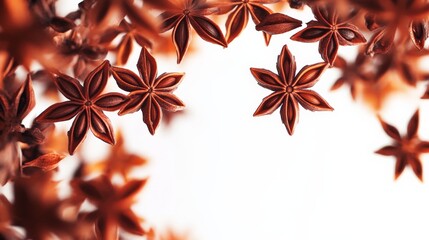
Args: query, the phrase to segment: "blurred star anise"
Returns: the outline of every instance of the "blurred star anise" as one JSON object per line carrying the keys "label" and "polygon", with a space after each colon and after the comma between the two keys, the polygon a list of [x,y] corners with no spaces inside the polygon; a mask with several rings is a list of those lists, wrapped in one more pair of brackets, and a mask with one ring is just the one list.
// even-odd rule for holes
{"label": "blurred star anise", "polygon": [[113,185],[111,181],[108,177],[102,175],[94,179],[88,181],[78,180],[72,183],[73,188],[77,193],[85,198],[96,207],[96,209],[83,215],[85,221],[94,223],[97,239],[117,239],[119,227],[129,233],[142,236],[146,234],[146,232],[141,225],[141,219],[135,215],[131,208],[132,204],[134,203],[136,196],[144,186],[147,180],[131,180],[121,186]]}
{"label": "blurred star anise", "polygon": [[396,158],[395,173],[395,179],[397,179],[402,173],[407,165],[410,165],[416,176],[423,182],[423,169],[420,157],[421,153],[429,153],[429,142],[421,140],[418,136],[419,116],[419,111],[417,110],[411,118],[408,124],[407,129],[406,135],[401,137],[399,131],[393,126],[385,122],[380,118],[379,119],[382,126],[387,135],[391,137],[395,142],[391,145],[386,146],[376,151],[376,153],[387,156],[393,156]]}
{"label": "blurred star anise", "polygon": [[374,34],[367,44],[367,54],[384,54],[390,51],[392,44],[396,42],[401,45],[409,40],[412,41],[417,49],[423,49],[424,45],[429,33],[427,15],[429,12],[429,3],[425,0],[352,0],[356,4],[368,10],[368,12],[365,17],[366,23],[368,29],[375,32]]}
{"label": "blurred star anise", "polygon": [[117,135],[115,145],[111,149],[108,157],[101,161],[96,163],[85,166],[85,170],[88,174],[96,172],[101,172],[108,177],[111,178],[117,175],[121,176],[123,179],[127,180],[130,173],[133,169],[139,167],[147,165],[148,160],[141,156],[127,152],[125,146],[123,134],[120,131]]}

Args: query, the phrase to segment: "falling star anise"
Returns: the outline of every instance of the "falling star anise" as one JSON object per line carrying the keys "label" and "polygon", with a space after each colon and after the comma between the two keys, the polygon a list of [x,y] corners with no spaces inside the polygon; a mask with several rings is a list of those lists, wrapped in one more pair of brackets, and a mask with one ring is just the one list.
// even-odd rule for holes
{"label": "falling star anise", "polygon": [[280,107],[280,114],[283,122],[289,134],[292,135],[298,119],[299,112],[298,103],[307,110],[316,111],[331,111],[333,109],[320,95],[313,91],[308,89],[316,84],[321,74],[322,74],[328,65],[324,62],[306,66],[299,71],[295,76],[296,66],[294,58],[285,44],[278,58],[277,65],[278,75],[268,70],[256,68],[251,68],[252,73],[259,85],[275,92],[265,97],[255,112],[253,116],[260,116],[270,114]]}
{"label": "falling star anise", "polygon": [[356,26],[348,22],[353,15],[353,12],[344,17],[340,15],[333,5],[328,4],[326,5],[316,5],[311,8],[316,19],[316,21],[313,20],[307,23],[307,27],[291,37],[292,40],[303,42],[315,42],[319,41],[319,52],[324,60],[332,66],[337,56],[339,45],[354,45],[364,43],[367,41]]}
{"label": "falling star anise", "polygon": [[136,180],[130,180],[121,186],[114,185],[108,177],[102,175],[94,179],[87,181],[79,179],[71,183],[75,193],[87,199],[90,203],[94,205],[96,209],[91,212],[83,212],[84,220],[90,222],[95,225],[95,232],[98,239],[117,239],[118,231],[119,227],[132,234],[143,236],[147,233],[142,227],[140,222],[142,221],[133,211],[131,208],[135,200],[137,194],[142,190],[148,179]]}
{"label": "falling star anise", "polygon": [[178,86],[182,80],[184,73],[164,73],[157,77],[157,65],[155,60],[151,54],[144,48],[142,48],[137,66],[140,74],[140,77],[131,71],[127,69],[116,67],[112,67],[112,73],[117,82],[118,86],[125,91],[130,92],[127,100],[121,108],[118,115],[122,115],[132,113],[141,110],[143,114],[143,122],[147,125],[149,132],[153,135],[162,117],[162,109],[169,111],[177,111],[184,108],[184,103],[172,93]]}
{"label": "falling star anise", "polygon": [[60,73],[56,78],[55,82],[59,90],[69,101],[54,104],[41,113],[36,119],[37,122],[54,122],[65,121],[75,117],[75,118],[68,134],[69,142],[68,150],[71,155],[75,150],[84,139],[88,130],[91,129],[92,133],[98,138],[109,144],[114,144],[113,130],[109,119],[102,111],[114,111],[119,109],[125,99],[125,95],[118,93],[111,93],[101,94],[107,83],[109,75],[109,62],[105,61],[92,71],[85,80],[82,86],[77,79],[71,77]]}
{"label": "falling star anise", "polygon": [[376,151],[376,153],[386,156],[393,156],[396,158],[395,173],[395,179],[397,179],[402,173],[407,165],[411,166],[413,171],[420,181],[423,181],[423,169],[420,157],[421,153],[429,153],[429,142],[421,140],[418,136],[419,118],[419,111],[417,110],[411,118],[409,122],[407,127],[407,131],[405,136],[401,136],[397,128],[387,123],[379,117],[379,120],[383,128],[387,135],[391,137],[395,142],[391,145],[386,146]]}
{"label": "falling star anise", "polygon": [[[255,0],[231,0],[229,1],[219,3],[220,6],[229,10],[230,12],[226,21],[225,28],[226,26],[226,34],[225,38],[228,43],[232,42],[243,30],[247,25],[250,15],[253,21],[256,25],[260,23],[268,16],[274,12],[263,4],[275,3],[280,1],[278,0],[267,0],[263,1]],[[268,45],[270,41],[271,37],[270,33],[264,31],[263,33],[266,45]]]}
{"label": "falling star anise", "polygon": [[191,26],[202,39],[211,43],[220,45],[227,48],[227,43],[222,32],[217,24],[213,21],[206,17],[206,15],[210,15],[217,12],[218,8],[210,5],[204,0],[180,0],[169,9],[160,15],[162,23],[161,24],[161,32],[165,32],[173,28],[172,39],[176,48],[177,58],[177,63],[180,63],[188,49],[190,41],[190,30]]}

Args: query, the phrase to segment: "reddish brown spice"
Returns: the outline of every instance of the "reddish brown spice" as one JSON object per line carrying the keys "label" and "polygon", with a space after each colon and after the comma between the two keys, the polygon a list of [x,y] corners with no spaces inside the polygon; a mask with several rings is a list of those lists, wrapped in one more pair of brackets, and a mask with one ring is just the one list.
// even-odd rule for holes
{"label": "reddish brown spice", "polygon": [[161,14],[160,17],[162,20],[160,32],[164,32],[173,29],[172,38],[174,44],[176,48],[177,58],[177,63],[181,62],[190,44],[190,30],[191,26],[202,39],[211,43],[220,45],[227,48],[227,43],[222,32],[216,23],[205,16],[210,15],[219,11],[218,8],[208,4],[205,0],[181,0],[174,3],[171,8]]}
{"label": "reddish brown spice", "polygon": [[401,136],[397,128],[389,124],[384,121],[379,117],[380,122],[386,134],[391,137],[395,142],[391,145],[386,146],[376,151],[376,153],[387,156],[393,156],[396,158],[395,173],[395,179],[397,179],[402,173],[407,165],[411,166],[413,171],[420,181],[423,181],[423,169],[420,157],[421,153],[429,153],[429,142],[421,140],[418,136],[419,116],[419,111],[417,110],[411,118],[408,124],[407,129],[405,136]]}
{"label": "reddish brown spice", "polygon": [[126,97],[119,93],[113,93],[101,94],[105,87],[109,76],[109,62],[105,61],[91,72],[85,80],[83,87],[77,79],[71,77],[63,74],[58,74],[55,82],[59,90],[69,101],[54,104],[40,114],[36,119],[37,122],[56,122],[68,120],[74,117],[76,117],[68,133],[69,141],[69,153],[73,154],[75,150],[85,138],[88,130],[90,129],[96,137],[105,142],[110,144],[114,144],[113,130],[110,121],[103,111],[114,111],[120,108]]}
{"label": "reddish brown spice", "polygon": [[308,89],[316,84],[320,76],[327,66],[325,62],[306,66],[295,75],[296,69],[295,60],[285,44],[281,53],[278,57],[277,66],[278,75],[268,70],[255,68],[251,68],[252,73],[259,85],[275,92],[265,97],[255,112],[253,116],[259,116],[273,113],[276,109],[280,107],[280,114],[283,122],[289,134],[293,134],[298,118],[299,112],[298,103],[307,110],[316,111],[334,110],[320,95],[313,91]]}
{"label": "reddish brown spice", "polygon": [[162,109],[169,111],[177,111],[184,108],[184,103],[172,93],[178,86],[182,80],[184,73],[164,73],[157,77],[157,65],[155,60],[145,48],[142,48],[137,66],[140,74],[140,77],[131,71],[123,68],[116,67],[112,67],[112,73],[117,82],[119,87],[125,91],[129,92],[127,100],[121,108],[118,115],[122,115],[132,113],[141,110],[143,114],[143,122],[147,125],[149,132],[153,135],[162,117]]}
{"label": "reddish brown spice", "polygon": [[319,41],[319,52],[324,60],[332,66],[337,56],[339,45],[352,45],[364,43],[367,41],[356,26],[349,23],[348,22],[353,15],[351,15],[344,17],[340,16],[333,5],[316,5],[311,8],[316,19],[316,21],[313,20],[307,23],[307,27],[291,37],[292,40],[303,42],[315,42]]}

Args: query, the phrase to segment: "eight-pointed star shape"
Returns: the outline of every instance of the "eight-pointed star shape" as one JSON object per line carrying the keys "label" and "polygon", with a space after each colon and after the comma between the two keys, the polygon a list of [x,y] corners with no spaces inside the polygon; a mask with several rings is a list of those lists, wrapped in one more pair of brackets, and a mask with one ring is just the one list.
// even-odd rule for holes
{"label": "eight-pointed star shape", "polygon": [[417,110],[411,118],[408,124],[407,128],[407,132],[405,136],[401,136],[398,130],[393,126],[385,122],[379,117],[380,122],[383,128],[387,135],[391,137],[395,142],[391,145],[386,146],[376,151],[376,153],[386,156],[392,156],[396,157],[395,174],[395,179],[397,179],[402,173],[407,165],[410,165],[412,169],[421,182],[423,179],[423,170],[420,158],[420,154],[425,153],[429,153],[429,142],[420,140],[418,136],[419,116],[419,111]]}
{"label": "eight-pointed star shape", "polygon": [[131,207],[135,201],[138,194],[143,188],[148,180],[146,179],[141,179],[130,180],[120,186],[113,184],[111,180],[105,174],[88,181],[84,181],[79,179],[72,182],[72,187],[77,195],[84,197],[92,204],[95,206],[95,210],[81,214],[82,220],[90,222],[95,225],[95,232],[98,239],[117,239],[118,231],[119,226],[122,230],[135,235],[144,236],[147,232],[142,228],[141,223],[142,219],[135,214]]}
{"label": "eight-pointed star shape", "polygon": [[366,41],[365,37],[361,34],[356,26],[347,22],[352,15],[342,18],[332,5],[323,6],[317,5],[311,8],[317,21],[313,20],[307,23],[307,27],[292,36],[291,39],[296,41],[305,42],[315,42],[319,41],[319,52],[321,55],[323,60],[327,62],[332,66],[337,56],[339,45],[353,45],[367,42]]}
{"label": "eight-pointed star shape", "polygon": [[306,89],[315,85],[321,75],[327,66],[325,62],[305,66],[295,77],[296,67],[294,58],[285,44],[281,53],[278,57],[277,65],[278,75],[268,70],[255,68],[251,68],[251,72],[259,84],[263,87],[275,91],[267,97],[265,97],[253,115],[258,116],[270,114],[280,107],[280,112],[282,120],[289,134],[293,135],[295,124],[297,123],[299,111],[298,103],[306,109],[313,111],[329,111],[334,109],[318,94],[312,90]]}
{"label": "eight-pointed star shape", "polygon": [[169,111],[175,111],[182,110],[185,106],[182,101],[175,96],[172,92],[176,89],[182,80],[184,73],[164,73],[157,77],[157,65],[155,60],[151,54],[144,48],[142,48],[137,65],[140,75],[140,77],[131,71],[127,69],[116,67],[111,68],[114,77],[119,87],[125,91],[130,92],[127,100],[121,108],[118,115],[123,115],[136,112],[136,111],[141,110],[143,114],[143,122],[147,125],[149,132],[153,135],[162,117],[162,109]]}
{"label": "eight-pointed star shape", "polygon": [[78,80],[69,76],[59,73],[55,80],[55,82],[59,90],[69,101],[54,104],[41,113],[36,119],[36,122],[54,122],[65,121],[75,117],[75,118],[68,134],[69,141],[68,150],[71,155],[75,150],[84,139],[88,130],[91,129],[92,133],[98,138],[103,141],[110,144],[114,144],[113,130],[109,119],[102,111],[114,111],[120,108],[126,97],[125,95],[118,93],[113,93],[101,94],[107,83],[109,75],[109,62],[106,60],[91,72],[87,76],[82,87]]}

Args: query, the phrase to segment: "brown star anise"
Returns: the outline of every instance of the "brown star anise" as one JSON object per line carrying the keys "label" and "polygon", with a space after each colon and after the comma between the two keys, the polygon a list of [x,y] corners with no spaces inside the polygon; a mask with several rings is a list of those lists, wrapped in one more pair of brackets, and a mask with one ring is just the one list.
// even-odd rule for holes
{"label": "brown star anise", "polygon": [[55,56],[55,61],[64,66],[57,66],[60,71],[69,69],[70,62],[73,66],[73,72],[75,77],[82,78],[86,77],[89,72],[90,71],[101,63],[101,61],[105,58],[107,54],[107,50],[102,46],[101,46],[90,38],[85,34],[83,35],[78,31],[73,30],[71,33],[57,38],[57,47],[60,53]]}
{"label": "brown star anise", "polygon": [[27,142],[25,135],[29,130],[24,127],[21,122],[28,114],[33,108],[35,104],[35,98],[30,75],[28,75],[26,80],[15,93],[12,98],[5,92],[1,92],[0,95],[0,149],[6,144],[11,141],[19,140],[17,141]]}
{"label": "brown star anise", "polygon": [[112,67],[112,74],[116,80],[119,87],[124,90],[130,92],[127,100],[119,111],[119,115],[122,115],[135,112],[141,110],[143,114],[143,120],[147,126],[150,133],[153,135],[162,117],[162,109],[169,111],[177,111],[184,108],[183,102],[171,93],[176,89],[180,83],[184,74],[182,73],[164,73],[157,77],[157,65],[155,60],[151,54],[144,48],[142,48],[137,66],[140,74],[140,77],[131,71],[127,69],[116,67]]}
{"label": "brown star anise", "polygon": [[353,0],[353,2],[369,11],[365,17],[367,28],[372,31],[376,31],[368,43],[366,52],[371,55],[376,54],[384,54],[390,51],[393,43],[396,42],[401,45],[406,41],[411,40],[417,49],[423,49],[425,42],[428,37],[429,31],[427,17],[429,10],[429,3],[425,0]]}
{"label": "brown star anise", "polygon": [[[269,15],[273,13],[273,11],[262,4],[266,4],[279,2],[279,0],[266,0],[262,1],[258,0],[229,0],[231,1],[219,4],[225,8],[229,8],[231,11],[228,16],[226,23],[226,36],[227,43],[232,42],[243,30],[247,26],[249,14],[256,26],[258,24],[262,21]],[[270,41],[271,37],[270,33],[264,31],[263,33],[266,45],[268,45]]]}
{"label": "brown star anise", "polygon": [[147,233],[140,225],[141,219],[135,215],[131,208],[136,196],[144,186],[146,183],[147,179],[139,180],[131,180],[121,186],[113,185],[109,178],[103,175],[102,175],[94,179],[87,181],[77,180],[71,184],[76,193],[88,199],[96,208],[95,210],[84,215],[86,221],[93,222],[95,226],[96,235],[98,239],[118,239],[118,228],[120,227],[127,232],[137,235],[143,236]]}
{"label": "brown star anise", "polygon": [[258,116],[270,114],[281,106],[280,112],[282,120],[289,134],[292,135],[296,124],[298,120],[298,116],[299,112],[298,103],[306,109],[313,111],[329,111],[333,109],[320,95],[313,91],[308,89],[316,84],[320,76],[328,65],[325,63],[321,63],[305,66],[295,77],[296,67],[294,58],[285,44],[281,53],[278,57],[277,65],[278,75],[268,70],[255,68],[251,68],[252,74],[261,86],[275,92],[265,97],[253,115]]}
{"label": "brown star anise", "polygon": [[263,31],[271,35],[277,34],[281,34],[292,30],[302,25],[301,21],[286,15],[279,13],[272,13],[264,18],[260,23],[256,25],[256,30],[261,31]]}
{"label": "brown star anise", "polygon": [[126,97],[119,93],[113,93],[101,94],[107,83],[109,75],[109,62],[106,60],[89,74],[85,80],[82,88],[78,80],[69,76],[59,73],[55,81],[59,90],[69,101],[54,104],[41,113],[36,119],[36,122],[54,122],[65,121],[75,117],[75,119],[68,133],[69,141],[68,149],[70,154],[73,154],[75,150],[84,139],[88,130],[91,129],[92,133],[98,138],[103,141],[110,144],[114,144],[113,130],[110,121],[103,111],[114,111],[120,108]]}
{"label": "brown star anise", "polygon": [[162,23],[160,31],[163,32],[173,29],[172,38],[174,44],[176,48],[177,58],[177,63],[180,63],[189,46],[190,40],[190,26],[192,26],[196,32],[202,39],[211,43],[220,45],[227,48],[227,43],[222,32],[216,23],[205,16],[218,12],[218,8],[210,5],[204,0],[181,0],[174,3],[171,8],[164,12],[160,15]]}
{"label": "brown star anise", "polygon": [[354,16],[354,11],[344,17],[341,16],[332,4],[327,4],[325,5],[316,5],[311,8],[317,21],[313,20],[307,23],[307,27],[291,37],[292,40],[303,42],[315,42],[319,41],[319,52],[324,60],[332,66],[337,56],[339,45],[353,45],[367,42],[365,38],[359,31],[359,29],[354,25],[347,22]]}
{"label": "brown star anise", "polygon": [[101,37],[100,43],[111,43],[119,34],[126,33],[122,37],[115,50],[117,54],[116,61],[116,65],[122,65],[126,64],[132,52],[133,48],[133,40],[142,47],[151,47],[152,45],[151,41],[141,32],[132,24],[123,19],[119,25],[108,29],[105,32]]}
{"label": "brown star anise", "polygon": [[101,172],[108,177],[111,178],[117,175],[121,176],[123,179],[127,180],[129,174],[134,168],[143,166],[147,164],[148,160],[141,156],[135,154],[129,153],[126,149],[124,145],[124,140],[123,136],[121,132],[119,132],[116,137],[116,143],[111,149],[108,157],[101,161],[93,164],[86,165],[84,170],[89,174],[96,172]]}
{"label": "brown star anise", "polygon": [[395,142],[391,145],[386,146],[376,151],[376,153],[387,156],[393,156],[396,158],[395,175],[395,180],[399,177],[404,170],[407,165],[410,165],[412,169],[418,178],[423,182],[423,170],[420,158],[421,153],[429,153],[429,142],[420,140],[418,136],[419,116],[419,111],[417,110],[411,118],[409,122],[407,127],[407,131],[406,135],[402,137],[397,129],[393,126],[385,122],[379,117],[379,120],[383,128],[387,135],[391,137]]}

